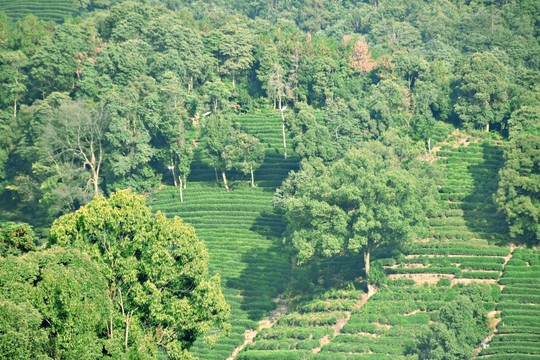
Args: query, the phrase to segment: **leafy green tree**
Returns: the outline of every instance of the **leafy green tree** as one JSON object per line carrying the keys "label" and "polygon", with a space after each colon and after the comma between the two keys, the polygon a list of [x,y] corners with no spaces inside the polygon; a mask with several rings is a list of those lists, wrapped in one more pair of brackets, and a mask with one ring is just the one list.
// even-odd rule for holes
{"label": "leafy green tree", "polygon": [[325,115],[324,120],[330,134],[339,154],[342,155],[349,149],[355,146],[364,139],[364,135],[362,133],[362,125],[359,120],[351,110],[349,106],[343,98],[337,97],[333,100],[327,102],[325,109]]}
{"label": "leafy green tree", "polygon": [[105,321],[110,317],[111,309],[105,277],[101,273],[101,267],[87,255],[75,249],[66,249],[55,246],[44,251],[32,252],[20,257],[10,256],[0,259],[0,315],[4,320],[0,326],[0,354],[6,358],[15,359],[102,358],[112,355],[110,341],[106,338]]}
{"label": "leafy green tree", "polygon": [[254,171],[258,169],[263,163],[265,155],[265,146],[257,138],[237,130],[233,136],[233,143],[225,147],[224,153],[227,159],[231,162],[233,167],[245,174],[251,173],[251,186],[255,187],[254,176]]}
{"label": "leafy green tree", "polygon": [[54,222],[50,232],[50,243],[73,247],[87,252],[100,266],[108,286],[109,301],[113,309],[111,317],[102,322],[106,327],[106,335],[112,344],[111,348],[118,349],[132,356],[157,356],[158,351],[165,351],[171,358],[190,359],[189,348],[198,337],[214,329],[214,338],[229,327],[226,323],[230,310],[221,292],[219,274],[208,279],[208,254],[204,243],[198,240],[192,227],[183,223],[179,217],[170,220],[161,212],[152,215],[151,209],[145,205],[145,197],[133,194],[129,189],[112,193],[110,199],[98,197],[76,212],[61,217]]}
{"label": "leafy green tree", "polygon": [[318,123],[313,112],[313,108],[303,102],[296,103],[294,116],[289,121],[289,127],[293,136],[292,142],[296,153],[304,158],[316,157],[326,161],[330,161],[335,159],[337,154],[335,142],[328,130],[328,128]]}
{"label": "leafy green tree", "polygon": [[505,163],[499,174],[499,188],[494,197],[500,211],[505,214],[512,240],[532,246],[537,245],[540,241],[540,141],[540,135],[524,134],[511,140],[505,149],[504,156]]}
{"label": "leafy green tree", "polygon": [[86,40],[92,36],[86,32],[88,29],[72,24],[65,24],[57,29],[50,40],[45,41],[37,50],[35,54],[31,59],[31,69],[30,73],[33,80],[33,85],[40,93],[44,97],[49,93],[53,91],[68,91],[74,88],[79,68],[78,60],[75,54],[83,54],[87,49],[87,44]]}
{"label": "leafy green tree", "polygon": [[204,118],[201,124],[201,136],[203,144],[203,156],[204,160],[207,164],[215,169],[216,173],[216,181],[218,181],[217,170],[221,171],[225,189],[228,191],[230,190],[227,182],[226,171],[232,169],[232,161],[230,161],[224,156],[226,147],[232,143],[231,138],[233,131],[232,123],[228,116],[221,114],[213,114]]}
{"label": "leafy green tree", "polygon": [[481,53],[476,53],[464,58],[458,66],[459,83],[458,84],[458,96],[457,101],[454,107],[456,112],[463,123],[466,127],[475,128],[485,127],[486,131],[489,131],[490,125],[500,123],[505,116],[506,108],[508,82],[507,77],[507,68],[490,52],[485,52]]}
{"label": "leafy green tree", "polygon": [[509,119],[507,125],[509,138],[515,138],[525,133],[529,133],[535,135],[540,135],[540,86],[536,86],[522,94],[518,97],[519,105],[512,113]]}
{"label": "leafy green tree", "polygon": [[219,110],[224,110],[226,102],[228,101],[231,95],[231,92],[225,83],[222,82],[220,78],[216,78],[215,80],[207,81],[203,87],[203,92],[206,102],[215,113]]}
{"label": "leafy green tree", "polygon": [[450,78],[449,71],[445,63],[440,61],[434,61],[426,71],[420,75],[416,81],[413,93],[414,99],[414,110],[411,122],[411,129],[415,139],[426,141],[429,153],[431,153],[431,137],[437,120],[443,121],[447,120],[451,112],[452,107],[450,97]]}
{"label": "leafy green tree", "polygon": [[110,124],[106,137],[110,154],[106,162],[108,187],[110,189],[130,187],[139,191],[148,191],[158,185],[160,177],[148,162],[155,159],[156,149],[151,142],[151,133],[159,130],[160,114],[158,89],[153,78],[146,76],[141,76],[138,81],[134,81],[110,94],[105,108],[110,115]]}
{"label": "leafy green tree", "polygon": [[411,101],[408,89],[389,79],[384,79],[376,85],[372,85],[372,91],[371,95],[367,100],[366,106],[370,113],[371,120],[368,124],[368,130],[375,138],[379,136],[391,127],[409,126],[411,115],[410,111]]}
{"label": "leafy green tree", "polygon": [[205,51],[201,34],[193,29],[188,27],[172,12],[165,12],[158,17],[150,20],[148,24],[143,31],[147,42],[153,47],[152,62],[152,72],[155,78],[159,78],[162,73],[170,71],[178,75],[181,82],[187,92],[190,93],[193,89],[195,85],[204,80],[215,59],[209,56]]}
{"label": "leafy green tree", "polygon": [[427,330],[415,337],[415,347],[411,352],[417,354],[419,359],[456,360],[469,360],[474,353],[474,348],[488,335],[487,322],[487,312],[483,306],[484,302],[492,300],[488,286],[482,284],[473,283],[459,289],[459,295],[453,300],[444,305],[440,310],[438,316],[438,322],[431,324]]}
{"label": "leafy green tree", "polygon": [[17,256],[35,249],[35,243],[37,239],[31,226],[24,223],[0,223],[0,257],[5,257],[8,255],[13,255]]}
{"label": "leafy green tree", "polygon": [[10,98],[13,108],[13,116],[16,117],[17,115],[18,104],[27,91],[27,87],[25,84],[28,78],[23,68],[29,63],[27,57],[20,51],[7,51],[5,52],[0,52],[0,64],[3,64],[0,68],[0,77],[5,85],[4,89],[7,91],[7,94],[2,94],[2,97]]}
{"label": "leafy green tree", "polygon": [[247,27],[246,22],[239,18],[233,18],[221,30],[223,34],[219,48],[220,55],[223,59],[222,69],[226,73],[231,75],[233,88],[236,86],[236,75],[240,72],[250,68],[254,60],[255,38],[251,30]]}
{"label": "leafy green tree", "polygon": [[57,26],[57,24],[47,23],[34,15],[29,15],[17,22],[15,31],[12,38],[14,48],[18,49],[24,53],[29,58],[35,55],[37,51],[43,44],[45,42],[51,38],[53,32]]}
{"label": "leafy green tree", "polygon": [[363,253],[364,257],[366,277],[369,285],[370,259],[371,252],[381,246],[398,247],[411,241],[417,226],[425,223],[424,195],[416,179],[421,174],[403,169],[397,156],[392,149],[378,142],[367,142],[358,149],[350,149],[343,158],[326,166],[319,161],[313,161],[313,165],[303,161],[301,171],[291,179],[285,182],[283,186],[276,194],[276,202],[285,210],[288,223],[286,234],[286,242],[293,251],[300,265],[313,258],[358,254]]}

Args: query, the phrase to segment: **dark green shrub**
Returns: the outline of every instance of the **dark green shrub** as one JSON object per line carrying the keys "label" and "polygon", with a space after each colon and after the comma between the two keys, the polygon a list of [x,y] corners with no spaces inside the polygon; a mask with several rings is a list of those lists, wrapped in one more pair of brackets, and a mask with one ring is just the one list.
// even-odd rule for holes
{"label": "dark green shrub", "polygon": [[437,283],[437,287],[447,287],[451,285],[451,280],[448,278],[441,278]]}

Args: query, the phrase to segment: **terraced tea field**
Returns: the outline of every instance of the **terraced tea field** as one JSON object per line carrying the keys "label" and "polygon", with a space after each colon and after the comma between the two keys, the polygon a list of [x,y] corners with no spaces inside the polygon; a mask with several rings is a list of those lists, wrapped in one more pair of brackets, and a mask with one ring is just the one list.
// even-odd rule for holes
{"label": "terraced tea field", "polygon": [[184,203],[180,203],[176,187],[166,187],[153,195],[149,202],[154,211],[161,210],[171,217],[177,215],[195,227],[198,237],[205,240],[210,256],[209,273],[220,273],[223,291],[232,310],[230,321],[233,327],[231,336],[220,340],[212,349],[199,340],[191,351],[201,359],[225,359],[231,355],[236,347],[244,342],[246,330],[258,328],[260,320],[277,307],[276,299],[285,289],[290,279],[289,260],[282,250],[280,237],[285,225],[280,215],[274,213],[272,200],[275,189],[279,186],[290,170],[297,168],[299,160],[289,149],[289,157],[285,160],[283,155],[280,112],[273,112],[264,114],[238,117],[236,121],[240,122],[243,128],[259,138],[267,146],[265,162],[255,173],[256,188],[249,188],[249,178],[242,174],[233,172],[227,173],[231,181],[232,192],[226,192],[220,183],[216,183],[214,170],[201,163],[200,154],[197,150],[184,195]]}
{"label": "terraced tea field", "polygon": [[[252,339],[236,355],[237,359],[386,359],[403,357],[412,343],[413,335],[437,320],[438,310],[470,282],[486,283],[493,297],[483,305],[490,313],[493,335],[485,341],[485,349],[478,348],[479,357],[488,359],[537,358],[540,354],[535,350],[540,336],[538,316],[538,254],[519,249],[515,250],[504,244],[504,220],[496,211],[491,197],[497,186],[497,174],[502,162],[502,149],[491,140],[475,141],[454,135],[437,150],[437,160],[447,176],[441,189],[440,210],[436,217],[430,219],[429,238],[416,241],[403,255],[393,258],[379,252],[378,257],[389,278],[388,284],[369,296],[360,290],[339,290],[332,289],[299,302],[283,314],[275,311],[279,294],[284,291],[291,277],[289,262],[281,245],[280,237],[285,225],[281,216],[273,212],[272,201],[273,192],[290,171],[298,166],[298,158],[293,155],[284,160],[279,112],[237,117],[244,130],[258,137],[267,147],[265,163],[255,174],[258,188],[249,188],[247,176],[233,172],[229,174],[233,190],[228,193],[216,182],[214,170],[205,166],[196,153],[183,204],[179,203],[175,188],[168,187],[154,194],[153,210],[163,210],[170,216],[178,215],[196,228],[198,236],[205,240],[210,254],[210,270],[221,274],[224,294],[232,308],[231,322],[233,326],[232,336],[220,340],[213,349],[198,341],[192,350],[200,359],[227,359],[246,338]],[[343,275],[337,267],[355,269],[361,266],[357,260],[338,259],[322,265]],[[517,325],[522,319],[527,325]]]}
{"label": "terraced tea field", "polygon": [[500,313],[500,321],[497,328],[496,333],[488,344],[480,353],[478,359],[495,360],[540,359],[540,255],[539,251],[516,249],[511,260],[506,265],[500,283],[503,290],[497,308]]}
{"label": "terraced tea field", "polygon": [[239,354],[238,359],[388,359],[404,357],[414,335],[436,320],[440,307],[455,298],[460,288],[471,282],[487,283],[493,298],[483,304],[493,318],[497,315],[495,311],[501,291],[499,281],[511,256],[511,247],[497,245],[502,240],[500,234],[504,232],[504,220],[497,213],[491,197],[497,186],[497,174],[502,162],[502,152],[499,146],[489,141],[470,142],[458,137],[438,151],[439,163],[444,169],[447,177],[441,191],[441,209],[437,217],[430,219],[430,238],[417,241],[403,256],[378,260],[386,269],[390,282],[366,301],[367,295],[360,291],[345,291],[331,290],[305,303],[301,303],[294,311],[282,317],[272,328],[263,331]]}
{"label": "terraced tea field", "polygon": [[2,0],[0,3],[0,11],[5,13],[16,21],[21,19],[29,15],[33,14],[46,21],[64,22],[64,19],[78,15],[78,11],[74,6],[73,2],[68,0]]}

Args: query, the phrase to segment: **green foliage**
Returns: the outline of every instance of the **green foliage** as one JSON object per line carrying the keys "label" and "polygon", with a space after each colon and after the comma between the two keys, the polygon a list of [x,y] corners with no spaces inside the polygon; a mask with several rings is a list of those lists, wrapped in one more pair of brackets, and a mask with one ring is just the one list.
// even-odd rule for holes
{"label": "green foliage", "polygon": [[0,257],[6,257],[9,255],[13,255],[18,256],[24,253],[35,250],[35,243],[37,242],[37,238],[31,226],[23,223],[0,223]]}
{"label": "green foliage", "polygon": [[458,66],[460,78],[458,100],[455,106],[455,110],[466,127],[473,128],[489,127],[490,124],[500,123],[505,114],[505,103],[507,99],[507,72],[505,66],[490,52],[476,53],[465,58]]}
{"label": "green foliage", "polygon": [[488,299],[489,293],[487,286],[480,286],[474,283],[461,289],[460,294],[454,300],[448,303],[441,308],[438,316],[440,322],[430,325],[429,330],[420,334],[415,340],[415,347],[412,352],[418,354],[419,359],[468,359],[473,353],[474,347],[487,335],[488,331],[486,327],[487,313],[482,304],[482,302]]}
{"label": "green foliage", "polygon": [[401,168],[399,159],[392,149],[385,148],[381,143],[373,142],[364,145],[362,149],[349,151],[343,159],[327,166],[315,161],[311,164],[303,163],[303,169],[276,193],[276,198],[283,197],[283,202],[289,224],[287,230],[287,242],[296,254],[299,263],[303,263],[316,256],[329,257],[346,254],[357,254],[363,252],[366,256],[366,272],[369,268],[369,253],[383,244],[395,247],[408,240],[414,231],[415,226],[419,226],[426,217],[422,217],[423,210],[418,196],[419,182],[413,180],[410,173]]}
{"label": "green foliage", "polygon": [[[107,335],[127,352],[137,349],[137,353],[156,354],[158,348],[189,359],[187,351],[196,338],[215,328],[226,330],[230,310],[221,292],[219,274],[207,280],[208,254],[203,242],[198,240],[192,227],[184,224],[179,217],[169,221],[162,212],[152,215],[143,197],[126,190],[113,193],[109,199],[98,197],[76,212],[57,219],[51,228],[50,243],[71,246],[88,252],[101,266],[110,290],[110,300],[114,307],[114,317],[106,321]],[[218,332],[211,337],[219,336]]]}
{"label": "green foliage", "polygon": [[66,249],[55,246],[42,252],[31,252],[24,256],[18,257],[11,256],[0,260],[0,312],[5,320],[0,327],[0,351],[3,357],[17,359],[34,358],[38,359],[61,358],[79,358],[83,357],[98,358],[106,357],[111,345],[106,334],[105,325],[111,314],[111,305],[108,286],[99,264],[92,260],[89,256],[74,249]]}
{"label": "green foliage", "polygon": [[530,135],[524,135],[511,141],[505,151],[505,164],[499,174],[499,188],[494,198],[499,208],[506,216],[510,231],[510,235],[514,241],[524,243],[530,246],[537,244],[540,240],[540,224],[538,220],[540,215],[540,190],[537,186],[540,182],[540,136]]}

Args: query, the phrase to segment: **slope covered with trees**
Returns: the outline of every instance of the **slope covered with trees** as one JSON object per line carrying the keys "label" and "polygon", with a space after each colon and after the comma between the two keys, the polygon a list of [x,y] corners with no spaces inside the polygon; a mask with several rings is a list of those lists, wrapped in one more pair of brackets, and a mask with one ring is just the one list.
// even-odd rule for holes
{"label": "slope covered with trees", "polygon": [[[535,247],[539,246],[539,201],[540,45],[537,1],[386,0],[370,1],[301,0],[295,1],[105,0],[1,1],[0,7],[0,233],[0,307],[6,321],[0,329],[5,357],[82,357],[80,344],[88,343],[90,357],[125,356],[216,359],[229,358],[359,358],[464,359],[474,356],[497,359],[506,356],[534,358],[536,290],[533,279],[537,271]],[[231,307],[231,337],[215,338],[229,331],[227,301]],[[48,291],[59,295],[53,304],[45,299]],[[18,341],[30,341],[33,347],[21,348]],[[15,321],[26,311],[23,326]],[[153,215],[144,202],[159,210]],[[76,311],[87,300],[89,309]],[[123,189],[146,194],[145,199]],[[202,339],[218,342],[211,348]]]}

